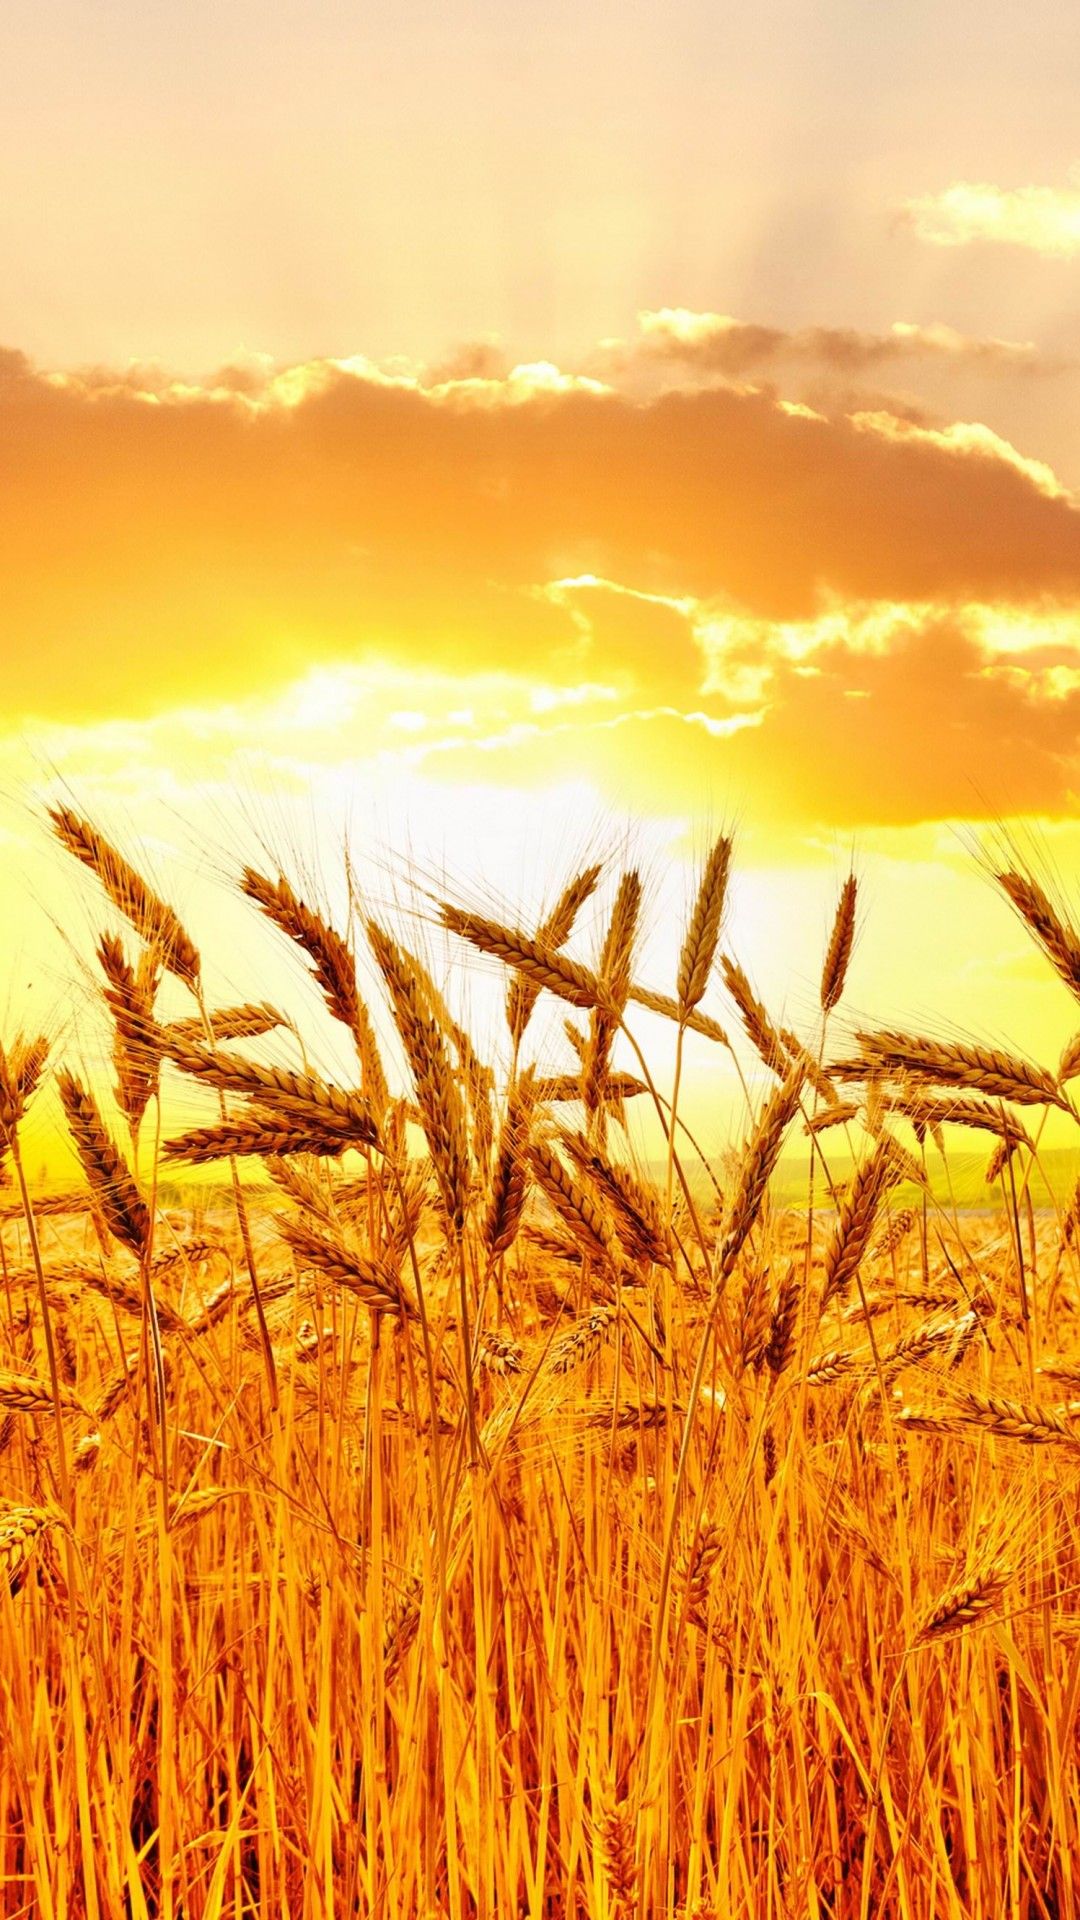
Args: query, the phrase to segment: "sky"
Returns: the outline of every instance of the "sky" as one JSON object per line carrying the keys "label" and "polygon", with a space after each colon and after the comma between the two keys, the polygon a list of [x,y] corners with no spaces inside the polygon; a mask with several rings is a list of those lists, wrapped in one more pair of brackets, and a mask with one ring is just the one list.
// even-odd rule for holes
{"label": "sky", "polygon": [[[1070,4],[705,4],[383,5],[14,4],[6,8],[0,82],[0,855],[0,1007],[89,1049],[67,982],[88,953],[95,908],[47,846],[40,808],[63,791],[149,865],[204,937],[223,995],[302,990],[228,892],[239,860],[266,850],[344,909],[343,841],[375,900],[400,904],[410,876],[534,916],[576,856],[639,860],[649,879],[647,969],[666,986],[708,834],[732,826],[738,857],[727,938],[770,1001],[810,1031],[821,951],[841,878],[854,860],[865,907],[849,992],[859,1015],[991,1035],[1053,1060],[1076,1014],[985,877],[979,839],[1004,821],[1069,896],[1080,847],[1075,821],[1080,703],[1080,162],[1080,29]],[[707,1053],[691,1061],[687,1093],[704,1125],[728,1124],[734,1087]],[[495,983],[476,967],[464,979],[481,1021],[496,1021]],[[602,900],[581,949],[602,937]],[[537,1042],[558,1054],[558,1021]]]}

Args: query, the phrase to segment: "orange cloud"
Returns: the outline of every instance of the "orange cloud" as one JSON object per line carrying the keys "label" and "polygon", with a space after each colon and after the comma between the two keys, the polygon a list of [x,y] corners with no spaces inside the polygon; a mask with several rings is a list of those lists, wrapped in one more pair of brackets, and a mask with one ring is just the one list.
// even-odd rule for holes
{"label": "orange cloud", "polygon": [[[423,387],[416,376],[332,362],[197,385],[102,373],[57,381],[9,354],[0,370],[0,431],[6,450],[0,493],[1,642],[8,713],[78,716],[150,711],[284,683],[315,664],[377,657],[465,671],[498,668],[635,681],[662,698],[693,680],[693,652],[673,653],[672,607],[690,598],[773,620],[811,619],[825,601],[1080,601],[1080,513],[1049,474],[984,429],[917,430],[882,412],[826,421],[754,392],[678,391],[644,402],[542,366]],[[633,591],[614,626],[609,593],[549,589],[587,575]]]}
{"label": "orange cloud", "polygon": [[421,755],[426,768],[445,777],[538,785],[569,778],[584,765],[621,804],[666,812],[751,805],[754,821],[774,826],[848,830],[861,826],[897,826],[938,819],[1027,814],[1062,817],[1074,814],[1080,777],[1076,746],[1080,724],[1080,618],[1071,639],[1000,652],[988,642],[983,611],[891,606],[833,613],[803,627],[740,620],[712,628],[709,692],[684,708],[633,706],[614,713],[595,707],[547,726],[519,724],[482,742],[453,741]]}
{"label": "orange cloud", "polygon": [[981,425],[921,426],[881,408],[828,419],[753,389],[697,388],[643,399],[542,364],[506,369],[482,350],[431,371],[326,360],[280,371],[256,360],[196,384],[147,368],[50,377],[12,353],[1,362],[0,629],[7,709],[14,721],[148,716],[181,706],[210,715],[226,701],[275,697],[310,728],[313,669],[351,696],[319,709],[320,754],[375,755],[440,776],[540,782],[588,766],[609,791],[655,808],[695,807],[704,791],[774,818],[831,825],[914,821],[979,810],[1066,812],[1073,799],[1080,702],[1080,510],[1053,473]]}

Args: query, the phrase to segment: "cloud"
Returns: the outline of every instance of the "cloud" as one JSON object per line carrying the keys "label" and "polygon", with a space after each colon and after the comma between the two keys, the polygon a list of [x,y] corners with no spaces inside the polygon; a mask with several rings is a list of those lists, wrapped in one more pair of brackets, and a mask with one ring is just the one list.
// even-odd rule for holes
{"label": "cloud", "polygon": [[651,361],[734,378],[788,364],[821,368],[850,377],[907,361],[938,361],[990,371],[1059,371],[1062,363],[1042,360],[1034,343],[967,335],[939,322],[924,326],[898,320],[884,333],[820,326],[791,330],[740,321],[728,315],[665,307],[639,313],[640,342],[614,350],[628,361],[638,354]]}
{"label": "cloud", "polygon": [[424,384],[431,387],[462,380],[497,380],[505,378],[511,368],[511,363],[498,337],[490,336],[462,344],[454,350],[428,366],[424,372]]}
{"label": "cloud", "polygon": [[1080,252],[1080,180],[1065,188],[1034,186],[1003,188],[991,184],[959,181],[940,192],[909,199],[903,205],[902,216],[920,240],[939,247],[963,246],[978,242],[992,242],[1020,247],[1049,257],[1070,257]]}
{"label": "cloud", "polygon": [[68,726],[62,753],[76,753],[79,731],[133,726],[179,710],[208,770],[236,750],[288,767],[360,764],[512,786],[574,780],[584,764],[604,790],[648,810],[695,809],[707,794],[778,821],[837,826],[929,820],[1002,804],[1062,816],[1073,804],[1080,709],[1080,509],[1054,473],[978,422],[931,426],[881,407],[826,417],[751,387],[701,386],[644,397],[540,363],[507,370],[481,351],[429,371],[352,359],[278,369],[254,359],[195,383],[155,368],[41,374],[17,353],[0,358],[0,432],[6,451],[0,487],[0,642],[10,720]]}
{"label": "cloud", "polygon": [[647,705],[687,696],[696,669],[677,614],[681,602],[718,604],[771,621],[809,619],[832,601],[1080,602],[1080,512],[1049,471],[979,424],[930,430],[881,410],[829,420],[754,390],[698,389],[641,399],[540,363],[499,377],[474,371],[425,389],[416,373],[328,360],[273,372],[257,364],[195,384],[145,370],[47,375],[12,353],[1,362],[0,637],[8,715],[75,718],[143,712],[288,684],[314,665],[384,659],[423,669],[515,672],[573,685],[584,679],[635,688]]}
{"label": "cloud", "polygon": [[956,422],[944,427],[931,427],[897,416],[888,410],[879,408],[852,413],[849,417],[854,426],[900,443],[937,447],[946,451],[981,454],[1000,460],[1022,474],[1048,499],[1070,499],[1070,494],[1047,463],[1024,456],[1007,440],[980,422]]}
{"label": "cloud", "polygon": [[540,597],[569,614],[575,630],[574,644],[562,655],[565,662],[630,693],[645,687],[656,699],[692,700],[701,686],[704,661],[693,620],[694,601],[636,591],[618,583],[587,575],[547,583]]}
{"label": "cloud", "polygon": [[490,779],[537,785],[569,777],[575,765],[587,765],[609,793],[626,805],[671,812],[750,805],[755,820],[767,826],[842,830],[1014,813],[1066,818],[1074,815],[1080,776],[1076,747],[1080,718],[1080,614],[1069,633],[1030,644],[995,627],[986,610],[883,605],[835,610],[805,624],[718,618],[701,624],[699,637],[710,658],[706,693],[693,710],[632,708],[615,715],[589,711],[549,729],[517,726],[482,742],[447,742],[423,757],[425,766],[449,779],[475,778],[481,764]]}

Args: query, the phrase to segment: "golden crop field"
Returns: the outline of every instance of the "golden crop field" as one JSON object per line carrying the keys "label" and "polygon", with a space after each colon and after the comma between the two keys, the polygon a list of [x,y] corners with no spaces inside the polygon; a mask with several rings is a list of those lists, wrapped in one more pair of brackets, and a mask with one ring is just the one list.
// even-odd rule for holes
{"label": "golden crop field", "polygon": [[[59,806],[54,836],[95,878],[100,935],[93,959],[112,1029],[111,1092],[34,1034],[7,1033],[0,1057],[3,1354],[0,1358],[0,1909],[7,1916],[303,1916],[797,1920],[1075,1915],[1080,1841],[1080,1492],[1079,1195],[1032,1205],[1046,1116],[1072,1110],[1078,1042],[1052,1067],[992,1045],[848,1021],[843,986],[861,909],[855,878],[841,886],[812,1032],[775,1023],[723,939],[731,843],[721,836],[705,862],[674,981],[645,981],[639,967],[640,874],[582,869],[529,928],[448,902],[437,910],[461,963],[504,972],[506,1038],[497,1062],[480,1057],[412,940],[358,906],[339,929],[280,872],[244,870],[241,888],[304,965],[356,1057],[349,1084],[330,1084],[273,1004],[208,1005],[200,953],[173,910],[94,826]],[[688,1033],[739,1061],[747,1089],[742,1135],[719,1167],[704,1161],[678,1114],[683,1040]],[[1080,936],[1028,870],[1003,864],[996,877],[1052,968],[1080,997]],[[63,1191],[28,1183],[21,1144],[28,1111],[58,1096],[83,1178]],[[982,1136],[991,1165],[983,1210],[952,1205],[939,1153]],[[641,1014],[669,1019],[678,1033],[674,1084],[658,1084],[637,1034]],[[530,1035],[541,995],[565,1018],[563,1064],[536,1058]],[[668,1145],[651,1165],[630,1151],[630,1103],[650,1108]],[[783,1153],[812,1156],[798,1205],[770,1200]],[[589,900],[607,930],[590,952],[578,918]],[[357,987],[359,950],[382,985],[377,1007]],[[188,1012],[166,1018],[159,995],[167,976]],[[201,1123],[178,1129],[176,1112],[201,1099]]]}

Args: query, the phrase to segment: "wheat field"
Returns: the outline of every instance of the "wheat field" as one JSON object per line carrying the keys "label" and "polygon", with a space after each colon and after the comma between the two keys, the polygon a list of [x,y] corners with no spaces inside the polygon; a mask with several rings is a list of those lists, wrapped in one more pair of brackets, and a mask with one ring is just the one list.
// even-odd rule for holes
{"label": "wheat field", "polygon": [[[7,1916],[381,1916],[789,1919],[1073,1915],[1077,1912],[1080,1661],[1080,1193],[1033,1205],[1043,1126],[1055,1109],[1070,1117],[1080,1040],[1052,1068],[992,1045],[848,1022],[842,994],[861,907],[854,876],[840,887],[812,1032],[775,1022],[724,940],[729,839],[706,859],[672,982],[640,979],[641,876],[584,868],[527,928],[449,901],[434,909],[461,965],[505,978],[505,1045],[483,1059],[413,943],[361,907],[338,929],[279,872],[244,870],[238,882],[342,1028],[355,1068],[341,1086],[315,1071],[302,1034],[270,1004],[209,1005],[200,953],[175,912],[91,823],[58,806],[54,837],[92,876],[101,930],[93,960],[111,1027],[112,1061],[100,1084],[37,1036],[8,1033],[0,1058],[3,1351],[0,1355],[0,1909]],[[678,1107],[686,1035],[745,1074],[743,1135],[718,1167],[702,1159]],[[996,879],[1064,984],[1080,999],[1080,935],[1029,871],[1002,863]],[[29,1108],[57,1098],[82,1177],[64,1189],[28,1183],[21,1142]],[[959,1210],[927,1171],[958,1138],[986,1145],[986,1207]],[[638,1037],[641,1014],[674,1023],[676,1073],[659,1085]],[[630,1148],[629,1105],[647,1109],[667,1144],[651,1165]],[[566,1023],[554,1066],[531,1045],[542,996]],[[771,1199],[782,1153],[810,1164],[798,1206]],[[594,952],[580,936],[585,905],[604,911]],[[358,986],[360,953],[379,1000]]]}

